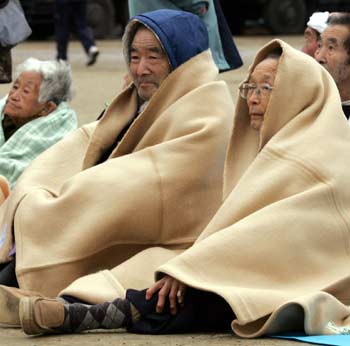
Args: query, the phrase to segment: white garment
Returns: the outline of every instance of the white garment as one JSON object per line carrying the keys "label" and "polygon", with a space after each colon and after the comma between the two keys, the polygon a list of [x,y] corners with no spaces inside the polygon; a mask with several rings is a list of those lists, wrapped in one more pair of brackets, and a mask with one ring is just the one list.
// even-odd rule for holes
{"label": "white garment", "polygon": [[308,22],[307,21],[307,26],[308,26],[314,29],[318,32],[321,33],[326,29],[327,25],[327,21],[329,16],[329,12],[327,11],[325,12],[316,12],[311,15]]}

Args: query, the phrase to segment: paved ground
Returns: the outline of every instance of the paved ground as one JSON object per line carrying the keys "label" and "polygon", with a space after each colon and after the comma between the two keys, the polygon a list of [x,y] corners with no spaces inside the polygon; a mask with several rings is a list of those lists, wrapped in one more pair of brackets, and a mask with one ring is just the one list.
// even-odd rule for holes
{"label": "paved ground", "polygon": [[[163,345],[174,346],[190,345],[195,346],[203,345],[218,346],[251,346],[255,345],[264,346],[280,346],[304,345],[301,343],[271,339],[244,340],[228,335],[220,334],[161,336],[145,336],[128,334],[123,332],[95,332],[82,335],[75,335],[40,337],[27,337],[18,329],[0,329],[0,346],[52,346],[81,345],[88,346],[92,345],[135,346],[159,346]],[[85,57],[79,42],[72,42],[70,46],[70,57],[75,85],[76,94],[72,104],[78,113],[79,123],[83,124],[94,120],[103,108],[105,102],[109,102],[121,89],[125,70],[121,49],[121,40],[100,41],[98,43],[102,53],[96,65],[88,68],[85,65]],[[244,67],[234,71],[224,73],[219,77],[228,82],[234,98],[236,97],[238,83],[245,77],[248,68],[258,48],[269,41],[273,37],[265,36],[252,36],[248,37],[237,37],[236,42],[245,63]],[[41,59],[51,59],[55,57],[55,49],[54,42],[34,42],[22,43],[13,50],[14,65],[31,56]],[[287,36],[281,38],[297,48],[301,46],[302,40],[301,36]],[[0,85],[0,97],[4,96],[8,91],[10,85]]]}
{"label": "paved ground", "polygon": [[122,331],[97,331],[76,335],[50,336],[29,337],[24,335],[20,330],[14,329],[0,329],[0,345],[3,346],[98,346],[190,346],[301,346],[309,344],[277,339],[270,339],[266,338],[260,339],[245,340],[237,338],[231,335],[221,334],[202,334],[180,335],[164,335],[150,336],[131,334],[126,333]]}

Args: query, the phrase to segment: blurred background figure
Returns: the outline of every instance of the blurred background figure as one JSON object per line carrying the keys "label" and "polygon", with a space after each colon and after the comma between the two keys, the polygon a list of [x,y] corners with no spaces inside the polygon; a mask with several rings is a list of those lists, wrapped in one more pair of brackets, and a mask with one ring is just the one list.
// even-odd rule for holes
{"label": "blurred background figure", "polygon": [[220,72],[222,72],[238,68],[244,64],[233,40],[232,35],[221,8],[219,0],[209,0],[205,1],[195,0],[156,0],[150,1],[128,0],[130,18],[134,16],[145,12],[152,11],[163,8],[186,11],[198,15],[206,25],[209,35],[209,43],[213,56],[215,62]]}
{"label": "blurred background figure", "polygon": [[320,40],[320,36],[327,26],[327,22],[329,15],[328,11],[324,12],[316,12],[311,15],[308,22],[304,32],[304,45],[301,50],[305,53],[313,57],[317,48],[318,42]]}
{"label": "blurred background figure", "polygon": [[57,60],[68,60],[67,52],[70,35],[74,26],[74,31],[81,43],[87,55],[87,60],[86,65],[89,66],[93,65],[96,61],[99,54],[99,51],[95,44],[92,32],[87,24],[86,16],[87,10],[87,0],[55,0],[55,9],[56,13],[55,22],[56,39],[57,47]]}
{"label": "blurred background figure", "polygon": [[25,18],[20,2],[17,0],[0,0],[0,83],[10,83],[12,80],[12,66],[11,49],[20,42],[25,40],[32,32]]}

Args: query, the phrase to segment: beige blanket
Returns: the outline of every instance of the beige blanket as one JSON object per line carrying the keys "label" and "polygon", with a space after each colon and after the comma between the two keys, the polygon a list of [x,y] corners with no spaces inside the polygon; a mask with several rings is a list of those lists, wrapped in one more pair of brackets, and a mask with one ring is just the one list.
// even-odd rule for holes
{"label": "beige blanket", "polygon": [[0,252],[0,257],[3,262],[8,260],[8,253],[13,244],[13,230],[15,236],[17,251],[17,276],[21,288],[36,290],[52,297],[76,278],[95,271],[116,266],[141,250],[155,245],[171,249],[184,249],[191,245],[216,211],[222,201],[222,179],[226,148],[229,141],[233,111],[233,105],[226,83],[216,80],[218,73],[208,50],[185,63],[168,76],[144,110],[132,124],[106,162],[96,165],[100,157],[114,142],[118,133],[134,116],[137,106],[136,90],[131,86],[115,98],[100,121],[83,127],[41,155],[25,172],[13,192],[0,210],[1,227],[5,241]]}
{"label": "beige blanket", "polygon": [[[225,175],[225,201],[210,223],[193,246],[176,257],[174,252],[155,248],[146,250],[111,271],[106,271],[82,278],[69,287],[64,292],[95,302],[123,294],[123,289],[130,287],[141,288],[151,282],[152,269],[164,260],[170,260],[158,268],[158,277],[166,272],[193,287],[217,293],[229,303],[237,317],[232,324],[233,331],[244,337],[253,337],[272,332],[304,329],[309,334],[330,334],[346,330],[350,323],[350,246],[350,189],[349,185],[350,149],[350,130],[342,111],[338,91],[330,75],[311,58],[291,47],[282,41],[274,40],[259,52],[251,69],[275,47],[281,46],[283,51],[261,133],[250,128],[246,101],[238,98],[233,133],[227,159]],[[149,258],[153,258],[148,271],[138,271]],[[101,296],[94,293],[103,286]]]}
{"label": "beige blanket", "polygon": [[160,273],[169,273],[191,286],[214,292],[222,296],[229,303],[237,317],[231,326],[237,334],[246,337],[254,337],[267,333],[303,329],[309,334],[331,334],[342,329],[345,325],[350,326],[350,267],[350,195],[349,172],[350,130],[342,111],[338,90],[330,75],[311,58],[292,48],[282,41],[274,40],[259,52],[251,69],[274,47],[281,46],[283,51],[265,118],[260,134],[250,128],[246,101],[238,99],[234,128],[226,164],[224,189],[226,200],[194,246],[158,269]]}

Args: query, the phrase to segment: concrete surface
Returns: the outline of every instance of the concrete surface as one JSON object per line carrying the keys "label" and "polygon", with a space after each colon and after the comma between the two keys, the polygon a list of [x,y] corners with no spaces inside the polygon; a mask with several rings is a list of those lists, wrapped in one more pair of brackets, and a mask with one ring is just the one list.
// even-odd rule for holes
{"label": "concrete surface", "polygon": [[[196,346],[202,345],[219,346],[251,346],[255,345],[264,346],[280,346],[303,345],[303,343],[274,339],[243,340],[228,334],[203,334],[185,335],[147,336],[128,334],[122,331],[96,331],[79,335],[32,337],[25,336],[20,329],[0,329],[0,346],[64,346],[68,345],[85,346],[95,345],[102,346],[123,346],[127,345],[134,346],[158,346],[162,345],[175,346],[191,345]],[[110,101],[121,90],[123,83],[123,76],[126,71],[123,59],[120,40],[97,41],[101,53],[96,65],[87,68],[85,64],[86,58],[79,42],[75,41],[71,42],[69,51],[76,93],[71,105],[77,110],[80,125],[94,120],[104,107],[105,103]],[[237,70],[221,74],[220,78],[228,83],[235,100],[238,83],[246,76],[247,70],[258,48],[273,38],[269,36],[244,36],[235,38],[236,43],[244,61],[244,66]],[[55,59],[55,46],[53,41],[37,42],[30,41],[19,45],[13,49],[13,61],[15,65],[31,56],[41,59]],[[281,38],[296,48],[300,48],[302,41],[302,36],[287,36]],[[0,84],[0,97],[6,95],[10,86],[5,84]]]}
{"label": "concrete surface", "polygon": [[299,346],[308,345],[307,343],[303,343],[286,340],[267,338],[244,340],[228,334],[195,334],[173,335],[156,335],[158,336],[130,334],[122,331],[95,331],[77,335],[45,336],[33,337],[24,335],[20,329],[0,329],[0,345],[3,346],[93,346]]}

